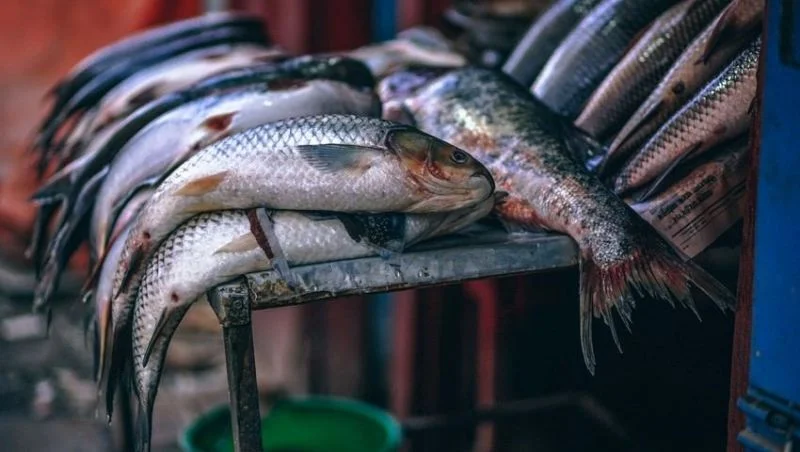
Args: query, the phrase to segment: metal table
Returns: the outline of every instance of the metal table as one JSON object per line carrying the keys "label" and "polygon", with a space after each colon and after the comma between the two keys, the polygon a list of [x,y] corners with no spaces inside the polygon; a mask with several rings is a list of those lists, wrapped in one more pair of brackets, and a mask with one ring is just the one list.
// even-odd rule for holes
{"label": "metal table", "polygon": [[460,233],[422,243],[401,254],[387,258],[373,257],[302,266],[292,268],[296,278],[295,288],[291,288],[272,271],[246,275],[238,281],[217,287],[208,293],[208,298],[222,325],[228,378],[233,437],[236,451],[261,451],[259,402],[256,381],[250,311],[330,299],[348,295],[375,293],[459,283],[467,280],[557,270],[577,264],[577,249],[573,241],[565,236],[540,233],[508,233],[481,225],[477,225]]}

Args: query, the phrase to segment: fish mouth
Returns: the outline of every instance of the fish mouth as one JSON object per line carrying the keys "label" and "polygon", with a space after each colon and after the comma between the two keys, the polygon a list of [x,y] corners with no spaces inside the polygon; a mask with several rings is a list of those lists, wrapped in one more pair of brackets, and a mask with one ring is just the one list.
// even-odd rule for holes
{"label": "fish mouth", "polygon": [[496,185],[493,177],[487,169],[483,168],[476,171],[470,177],[477,178],[485,178],[488,182],[490,186],[490,190],[487,198],[493,194],[496,189]]}

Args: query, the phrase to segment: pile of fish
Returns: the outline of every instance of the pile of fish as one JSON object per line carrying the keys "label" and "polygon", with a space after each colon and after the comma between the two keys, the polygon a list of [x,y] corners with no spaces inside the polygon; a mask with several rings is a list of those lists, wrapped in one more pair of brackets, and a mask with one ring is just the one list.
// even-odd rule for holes
{"label": "pile of fish", "polygon": [[[733,307],[734,296],[655,229],[649,216],[673,200],[670,193],[743,169],[745,143],[739,137],[747,128],[759,48],[755,35],[762,6],[750,1],[561,0],[532,27],[502,72],[471,66],[440,33],[423,27],[404,31],[394,40],[338,54],[294,56],[271,44],[261,21],[245,14],[212,14],[147,30],[98,51],[83,60],[52,90],[53,106],[38,130],[33,149],[45,180],[33,198],[39,207],[30,254],[38,272],[35,307],[46,311],[66,265],[79,246],[88,245],[90,262],[83,298],[94,305],[98,388],[110,418],[116,387],[130,385],[139,402],[137,450],[149,450],[152,409],[170,338],[190,306],[211,288],[250,272],[273,269],[290,285],[296,284],[291,266],[371,255],[391,256],[420,241],[456,231],[492,213],[510,229],[544,229],[572,236],[580,250],[580,332],[587,368],[596,369],[591,332],[592,318],[603,318],[619,347],[613,311],[629,330],[636,299],[649,296],[695,309],[689,284],[694,284],[724,310]],[[660,186],[675,166],[682,178],[662,192],[648,186],[647,196],[619,197],[656,180]],[[687,169],[686,165],[711,149],[711,161]],[[602,165],[593,164],[586,156],[603,157]],[[726,138],[739,138],[719,150]]]}

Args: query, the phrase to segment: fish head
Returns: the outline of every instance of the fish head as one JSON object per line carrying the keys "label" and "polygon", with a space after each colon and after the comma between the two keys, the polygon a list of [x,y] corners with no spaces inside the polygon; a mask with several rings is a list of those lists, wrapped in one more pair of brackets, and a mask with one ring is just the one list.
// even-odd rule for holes
{"label": "fish head", "polygon": [[397,101],[402,101],[413,96],[419,90],[433,80],[450,70],[450,68],[422,67],[412,67],[394,72],[383,78],[378,82],[377,92],[382,102]]}
{"label": "fish head", "polygon": [[491,197],[495,189],[495,182],[488,169],[476,159],[462,149],[411,127],[397,127],[387,134],[387,147],[398,157],[410,180],[414,182],[420,190],[430,195],[412,207],[409,212],[435,212],[454,210],[473,205]]}

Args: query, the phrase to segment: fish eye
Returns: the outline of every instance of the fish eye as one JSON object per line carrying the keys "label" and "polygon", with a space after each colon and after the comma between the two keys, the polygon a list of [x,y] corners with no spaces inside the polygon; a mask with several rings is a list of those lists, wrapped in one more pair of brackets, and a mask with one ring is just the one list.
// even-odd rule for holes
{"label": "fish eye", "polygon": [[469,159],[469,157],[467,153],[461,150],[454,150],[451,154],[450,158],[454,163],[458,164],[462,164],[466,163]]}

